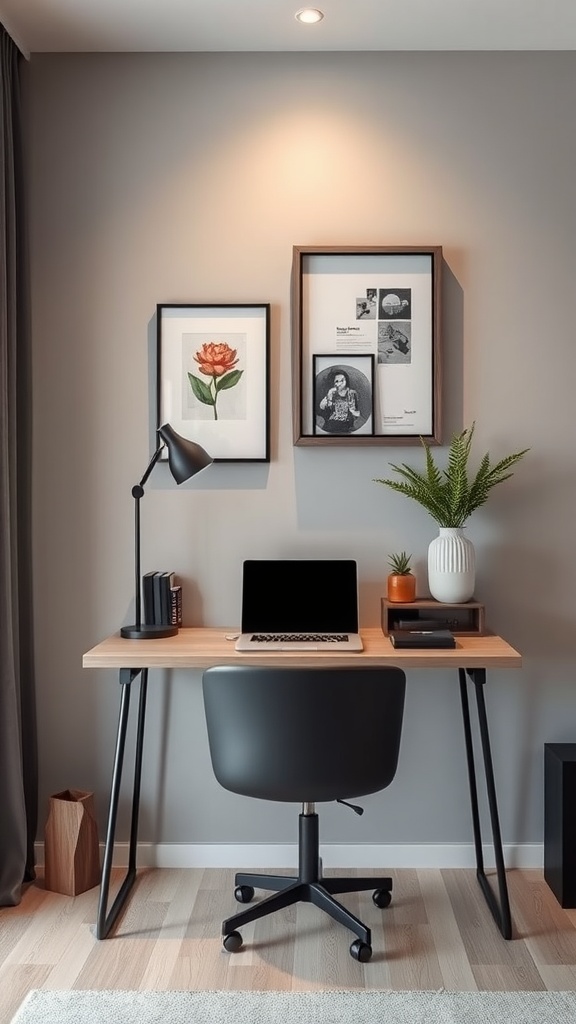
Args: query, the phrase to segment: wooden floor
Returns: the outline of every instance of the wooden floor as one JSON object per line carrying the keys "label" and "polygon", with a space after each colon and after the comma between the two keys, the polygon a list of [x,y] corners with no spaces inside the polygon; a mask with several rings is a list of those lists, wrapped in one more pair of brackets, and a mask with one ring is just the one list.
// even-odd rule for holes
{"label": "wooden floor", "polygon": [[309,904],[287,909],[242,929],[245,946],[238,954],[228,954],[221,948],[220,921],[240,909],[233,896],[233,871],[214,869],[146,869],[141,872],[113,937],[99,942],[94,936],[98,888],[73,898],[46,891],[41,877],[28,887],[18,908],[0,908],[0,1024],[8,1022],[30,988],[69,989],[332,989],[576,990],[576,910],[562,910],[539,871],[510,870],[508,878],[514,928],[513,940],[504,941],[491,917],[472,870],[394,870],[393,904],[383,912],[374,906],[370,893],[344,895],[340,899],[372,928],[373,957],[369,964],[359,964],[348,955],[353,935]]}

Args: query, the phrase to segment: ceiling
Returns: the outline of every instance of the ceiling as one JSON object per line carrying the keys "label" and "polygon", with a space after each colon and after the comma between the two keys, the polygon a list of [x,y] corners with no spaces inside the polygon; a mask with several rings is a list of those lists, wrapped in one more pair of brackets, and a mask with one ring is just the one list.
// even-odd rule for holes
{"label": "ceiling", "polygon": [[0,21],[24,53],[59,52],[332,51],[461,50],[576,50],[576,0],[387,0],[321,0],[317,4],[326,15],[318,25],[301,25],[293,18],[297,9],[305,4],[300,0],[0,0]]}

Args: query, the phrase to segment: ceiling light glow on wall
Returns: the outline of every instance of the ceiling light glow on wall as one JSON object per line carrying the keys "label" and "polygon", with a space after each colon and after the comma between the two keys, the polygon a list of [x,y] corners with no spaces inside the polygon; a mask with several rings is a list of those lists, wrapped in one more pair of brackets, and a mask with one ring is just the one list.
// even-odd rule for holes
{"label": "ceiling light glow on wall", "polygon": [[323,12],[317,9],[305,8],[299,10],[295,15],[296,20],[305,24],[313,24],[322,20],[324,16]]}

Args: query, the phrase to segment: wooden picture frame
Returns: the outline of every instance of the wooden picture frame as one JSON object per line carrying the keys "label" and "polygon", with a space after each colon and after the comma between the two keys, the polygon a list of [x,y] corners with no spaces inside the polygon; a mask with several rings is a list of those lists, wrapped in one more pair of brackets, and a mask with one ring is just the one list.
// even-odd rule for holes
{"label": "wooden picture frame", "polygon": [[[432,444],[441,444],[441,289],[442,247],[403,247],[359,246],[343,247],[293,246],[292,275],[293,441],[295,445],[418,445],[421,438]],[[372,431],[331,434],[318,430],[315,405],[315,357],[328,357],[335,362],[372,355],[374,367]]]}
{"label": "wooden picture frame", "polygon": [[170,423],[179,434],[202,445],[216,462],[270,462],[269,383],[270,304],[157,304],[157,424]]}

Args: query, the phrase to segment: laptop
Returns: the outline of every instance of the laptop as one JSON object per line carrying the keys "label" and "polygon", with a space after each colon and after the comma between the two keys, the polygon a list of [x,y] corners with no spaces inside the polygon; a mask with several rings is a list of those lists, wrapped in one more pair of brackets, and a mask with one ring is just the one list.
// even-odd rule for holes
{"label": "laptop", "polygon": [[245,560],[243,565],[241,633],[235,645],[237,651],[322,650],[344,652],[362,652],[363,646],[358,630],[358,595],[357,562],[350,559],[300,559],[264,560]]}

